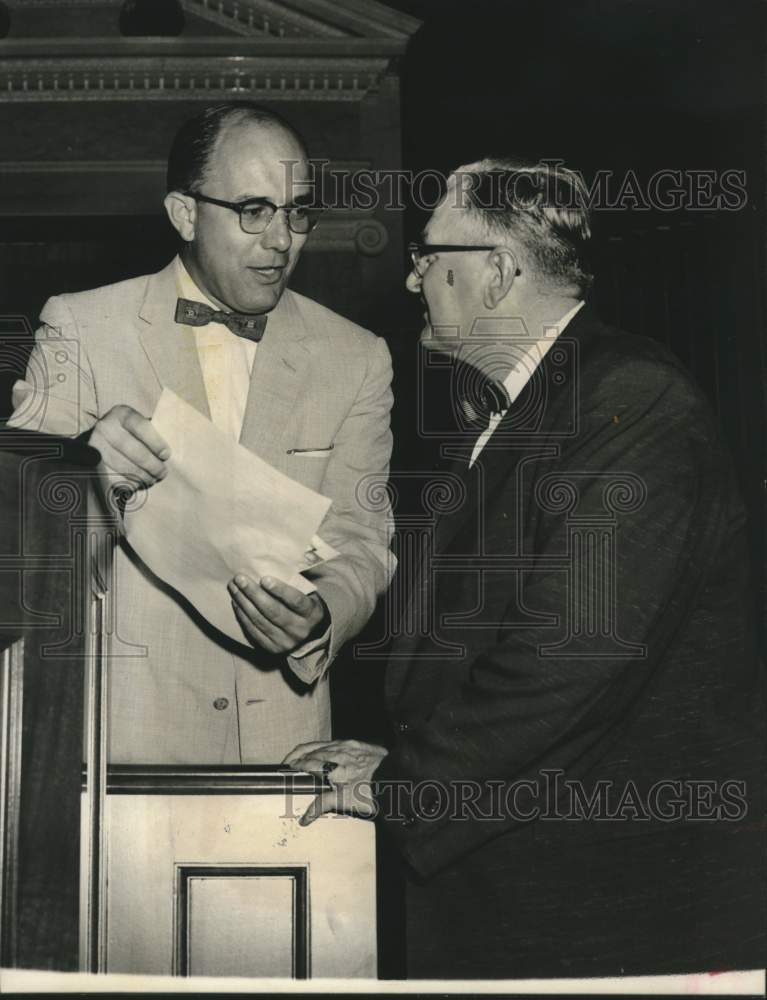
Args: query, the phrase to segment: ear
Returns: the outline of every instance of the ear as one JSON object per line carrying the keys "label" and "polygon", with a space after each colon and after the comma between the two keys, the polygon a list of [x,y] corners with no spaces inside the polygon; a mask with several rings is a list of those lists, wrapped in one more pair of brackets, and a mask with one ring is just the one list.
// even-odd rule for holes
{"label": "ear", "polygon": [[490,275],[483,292],[483,303],[487,309],[495,309],[509,293],[519,272],[517,258],[511,249],[503,247],[499,247],[492,251],[489,259]]}
{"label": "ear", "polygon": [[188,243],[194,239],[197,208],[196,200],[175,190],[167,194],[164,200],[164,204],[169,220],[184,241]]}

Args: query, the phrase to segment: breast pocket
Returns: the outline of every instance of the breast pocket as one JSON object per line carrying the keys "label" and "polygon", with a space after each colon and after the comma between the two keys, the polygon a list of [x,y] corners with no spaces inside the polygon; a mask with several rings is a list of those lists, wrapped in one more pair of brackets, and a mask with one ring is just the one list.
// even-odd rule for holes
{"label": "breast pocket", "polygon": [[287,467],[290,476],[298,481],[320,492],[328,462],[334,451],[334,445],[316,448],[312,447],[287,449]]}
{"label": "breast pocket", "polygon": [[288,449],[287,454],[289,455],[309,458],[324,457],[329,457],[330,453],[334,450],[334,444],[328,446],[317,448],[296,448]]}
{"label": "breast pocket", "polygon": [[293,455],[299,458],[329,458],[335,446],[331,444],[326,448],[288,448],[288,455]]}

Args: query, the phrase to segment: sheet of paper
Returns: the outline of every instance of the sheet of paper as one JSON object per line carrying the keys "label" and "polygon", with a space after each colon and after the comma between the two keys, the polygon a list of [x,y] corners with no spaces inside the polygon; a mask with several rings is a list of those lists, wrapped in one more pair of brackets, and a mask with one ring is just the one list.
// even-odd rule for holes
{"label": "sheet of paper", "polygon": [[167,477],[145,492],[143,505],[125,514],[126,539],[152,572],[183,594],[208,621],[236,641],[246,642],[232,609],[227,584],[239,570],[257,580],[267,574],[282,579],[306,593],[316,589],[300,572],[338,554],[316,535],[332,501],[289,478],[217,429],[212,423],[174,393],[165,388],[151,421],[171,449]]}

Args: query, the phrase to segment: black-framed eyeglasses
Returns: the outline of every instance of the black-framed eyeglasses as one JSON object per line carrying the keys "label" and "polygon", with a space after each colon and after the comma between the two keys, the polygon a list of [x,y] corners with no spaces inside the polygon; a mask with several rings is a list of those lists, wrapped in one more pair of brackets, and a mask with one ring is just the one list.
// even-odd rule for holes
{"label": "black-framed eyeglasses", "polygon": [[[449,244],[429,244],[418,242],[410,242],[407,247],[413,270],[418,277],[423,277],[428,266],[421,269],[420,264],[422,258],[440,253],[455,252],[490,251],[496,249],[496,245],[471,245]],[[522,272],[517,268],[516,272],[518,276]]]}
{"label": "black-framed eyeglasses", "polygon": [[276,205],[267,198],[251,198],[236,203],[207,196],[199,192],[188,191],[183,193],[196,200],[232,210],[238,214],[241,228],[246,234],[257,235],[266,231],[278,210],[285,211],[287,222],[291,231],[297,234],[306,234],[315,228],[323,210],[322,206],[298,202],[286,205]]}

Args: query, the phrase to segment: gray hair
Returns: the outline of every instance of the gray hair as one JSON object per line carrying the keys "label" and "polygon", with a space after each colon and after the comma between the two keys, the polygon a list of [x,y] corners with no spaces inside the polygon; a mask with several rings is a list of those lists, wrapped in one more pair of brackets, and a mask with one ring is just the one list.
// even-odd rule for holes
{"label": "gray hair", "polygon": [[587,260],[591,232],[588,191],[582,177],[557,162],[537,162],[508,157],[486,159],[458,168],[453,174],[459,204],[479,226],[483,238],[504,240],[511,239],[519,247],[527,263],[544,283],[560,288],[575,288],[579,295],[586,294],[593,281],[593,274]]}

